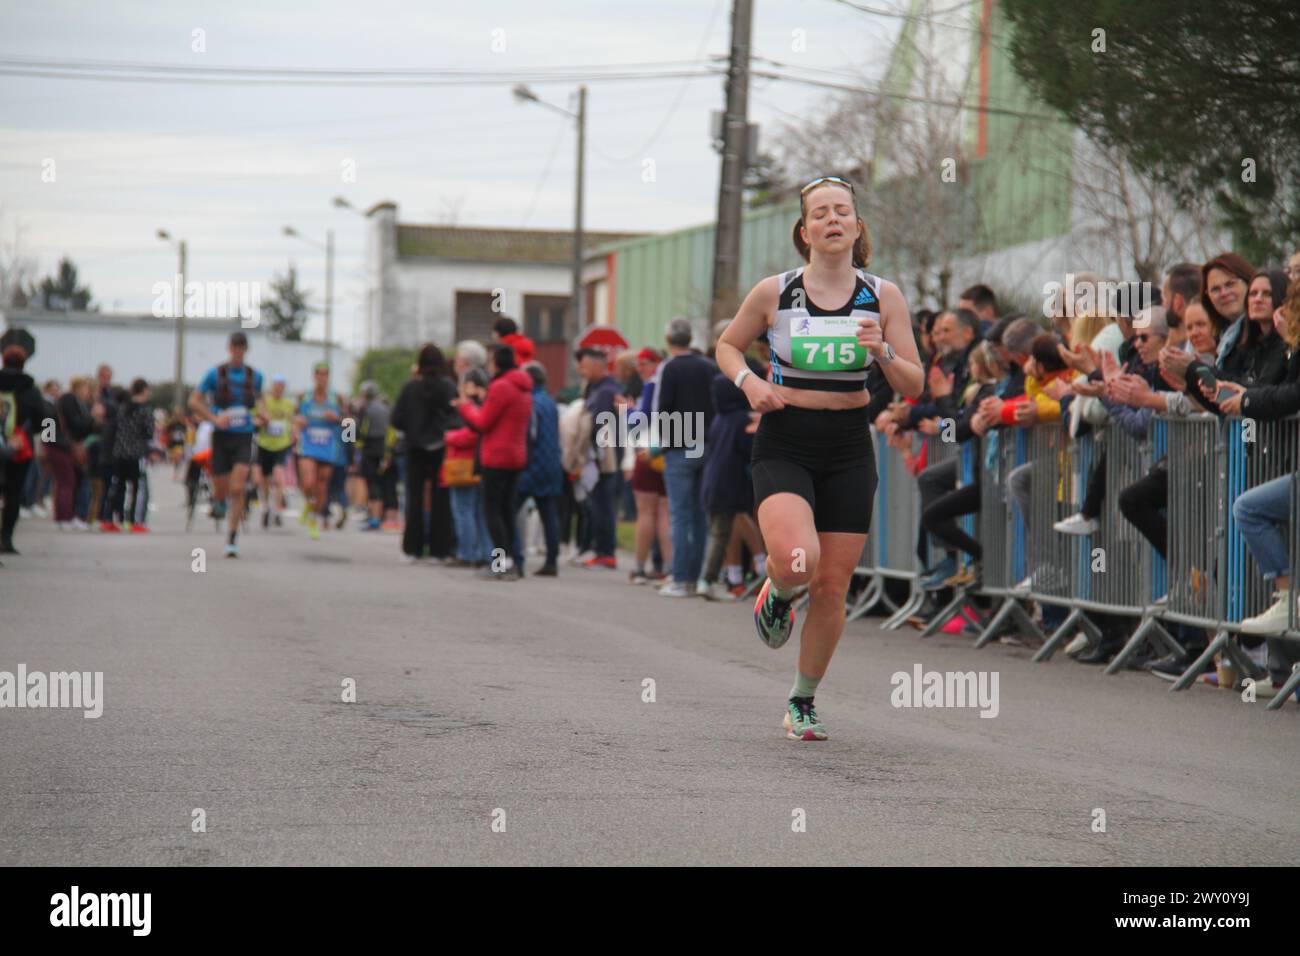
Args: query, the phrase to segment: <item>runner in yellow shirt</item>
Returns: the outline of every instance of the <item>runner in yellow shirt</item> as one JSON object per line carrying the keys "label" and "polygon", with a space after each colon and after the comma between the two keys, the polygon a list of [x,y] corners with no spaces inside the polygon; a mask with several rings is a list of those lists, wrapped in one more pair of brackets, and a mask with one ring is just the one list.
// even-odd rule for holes
{"label": "runner in yellow shirt", "polygon": [[[265,395],[258,409],[256,442],[258,474],[256,478],[264,504],[262,524],[266,529],[273,520],[276,527],[282,526],[281,512],[285,511],[284,480],[284,465],[288,452],[294,441],[293,421],[296,408],[295,400],[285,396],[286,380],[283,375],[274,375],[270,393]],[[274,505],[270,492],[271,487],[275,489]]]}

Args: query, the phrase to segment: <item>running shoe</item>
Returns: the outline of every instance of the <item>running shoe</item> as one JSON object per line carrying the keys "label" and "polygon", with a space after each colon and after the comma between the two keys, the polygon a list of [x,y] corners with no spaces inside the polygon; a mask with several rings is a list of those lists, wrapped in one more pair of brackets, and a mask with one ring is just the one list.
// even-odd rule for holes
{"label": "running shoe", "polygon": [[611,555],[605,556],[596,556],[584,562],[583,567],[591,569],[601,568],[610,569],[617,569],[617,562],[615,557]]}
{"label": "running shoe", "polygon": [[771,579],[767,578],[759,592],[754,609],[754,619],[760,639],[769,647],[775,649],[782,647],[789,639],[793,631],[795,620],[795,612],[790,602],[778,599],[775,595]]}
{"label": "running shoe", "polygon": [[313,540],[318,540],[320,532],[320,523],[317,516],[313,513],[308,520],[309,537]]}
{"label": "running shoe", "polygon": [[226,558],[233,559],[238,558],[238,545],[234,543],[229,543],[225,546],[224,555]]}
{"label": "running shoe", "polygon": [[130,528],[130,533],[135,534],[144,534],[150,532],[146,525],[139,523],[133,523]]}
{"label": "running shoe", "polygon": [[309,524],[308,523],[312,513],[311,501],[304,501],[304,503],[299,516],[299,523],[303,525]]}
{"label": "running shoe", "polygon": [[214,502],[210,510],[210,516],[215,520],[221,520],[227,515],[227,506],[225,502]]}
{"label": "running shoe", "polygon": [[106,533],[120,533],[120,528],[116,523],[109,521],[102,521],[100,524],[100,531]]}
{"label": "running shoe", "polygon": [[649,579],[643,570],[635,570],[629,573],[629,583],[636,585],[642,585],[648,583]]}
{"label": "running shoe", "polygon": [[1096,533],[1100,527],[1100,523],[1095,519],[1086,517],[1081,513],[1076,513],[1053,524],[1053,529],[1060,533],[1077,536],[1086,536]]}
{"label": "running shoe", "polygon": [[828,739],[827,731],[815,712],[813,698],[789,698],[783,724],[789,739],[805,741],[816,741]]}

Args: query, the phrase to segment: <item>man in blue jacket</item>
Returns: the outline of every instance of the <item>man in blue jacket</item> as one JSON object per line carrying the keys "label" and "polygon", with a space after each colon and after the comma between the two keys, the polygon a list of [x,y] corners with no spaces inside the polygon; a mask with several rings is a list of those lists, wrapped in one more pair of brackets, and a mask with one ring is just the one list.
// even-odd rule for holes
{"label": "man in blue jacket", "polygon": [[[543,526],[546,545],[545,564],[536,572],[538,576],[556,576],[559,544],[558,500],[563,491],[564,478],[558,429],[559,415],[556,403],[546,391],[547,377],[545,369],[539,362],[529,362],[522,368],[533,379],[532,408],[528,432],[528,460],[516,486],[515,505],[516,514],[530,497],[534,502]],[[524,551],[521,532],[517,524],[513,547],[515,564],[522,576],[524,569]]]}

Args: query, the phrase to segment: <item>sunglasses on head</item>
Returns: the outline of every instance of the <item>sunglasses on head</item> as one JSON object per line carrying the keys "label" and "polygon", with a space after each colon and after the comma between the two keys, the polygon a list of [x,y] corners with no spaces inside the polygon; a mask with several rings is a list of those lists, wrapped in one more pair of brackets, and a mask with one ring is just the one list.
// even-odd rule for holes
{"label": "sunglasses on head", "polygon": [[853,184],[847,180],[836,176],[824,176],[813,180],[801,188],[800,193],[801,197],[805,195],[810,191],[819,186],[829,184],[841,186],[847,188],[851,193],[855,194]]}

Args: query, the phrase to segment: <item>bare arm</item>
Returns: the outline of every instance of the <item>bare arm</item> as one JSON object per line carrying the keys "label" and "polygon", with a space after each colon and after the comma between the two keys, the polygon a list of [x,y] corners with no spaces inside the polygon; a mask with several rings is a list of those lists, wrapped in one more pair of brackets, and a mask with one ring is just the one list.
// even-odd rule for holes
{"label": "bare arm", "polygon": [[201,420],[205,420],[215,425],[219,424],[218,416],[212,413],[204,396],[199,390],[195,389],[191,393],[188,400],[189,407]]}
{"label": "bare arm", "polygon": [[[771,276],[758,283],[750,292],[720,338],[715,351],[715,358],[721,371],[732,381],[747,366],[743,354],[757,338],[767,330],[779,302],[779,276]],[[762,412],[770,412],[784,407],[784,401],[770,384],[754,375],[746,377],[741,387],[753,409]]]}
{"label": "bare arm", "polygon": [[[907,305],[901,292],[893,282],[882,281],[880,291],[883,339],[895,350],[896,358],[888,364],[882,364],[881,369],[892,387],[906,397],[915,398],[921,394],[925,385],[925,374],[922,368]],[[883,344],[877,347],[869,347],[873,354],[878,360],[884,353]]]}

